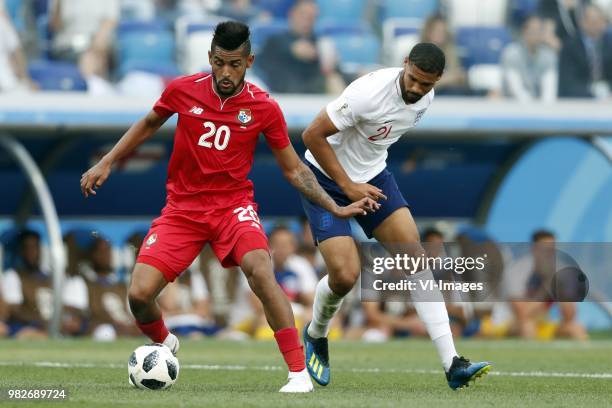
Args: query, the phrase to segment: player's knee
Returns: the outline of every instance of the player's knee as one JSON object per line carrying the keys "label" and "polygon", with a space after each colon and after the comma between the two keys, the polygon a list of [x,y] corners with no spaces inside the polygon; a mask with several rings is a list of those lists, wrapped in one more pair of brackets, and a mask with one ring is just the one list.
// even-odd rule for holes
{"label": "player's knee", "polygon": [[132,284],[129,289],[128,294],[128,299],[131,311],[136,316],[140,312],[148,307],[149,304],[153,301],[153,297],[151,293],[145,287],[138,285]]}
{"label": "player's knee", "polygon": [[250,287],[253,291],[257,293],[267,284],[274,281],[274,278],[272,274],[272,268],[270,258],[268,253],[264,251],[254,251],[253,253],[249,253],[243,260],[242,267]]}
{"label": "player's knee", "polygon": [[359,272],[358,268],[344,267],[337,270],[336,273],[329,273],[329,286],[332,291],[338,295],[345,296],[352,289],[356,282],[358,278]]}

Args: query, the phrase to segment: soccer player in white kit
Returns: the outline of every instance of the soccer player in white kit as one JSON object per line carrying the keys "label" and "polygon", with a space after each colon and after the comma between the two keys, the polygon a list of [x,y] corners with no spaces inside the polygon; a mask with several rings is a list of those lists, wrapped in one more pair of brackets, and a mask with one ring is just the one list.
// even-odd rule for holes
{"label": "soccer player in white kit", "polygon": [[[420,43],[415,46],[405,60],[403,68],[380,69],[356,80],[347,87],[340,97],[328,104],[302,134],[307,149],[305,160],[317,177],[320,184],[340,206],[367,197],[378,200],[381,206],[375,213],[354,217],[369,238],[374,237],[393,256],[399,255],[418,256],[425,252],[419,243],[419,233],[408,206],[397,185],[393,176],[386,168],[387,149],[405,133],[416,125],[433,101],[435,83],[441,78],[445,63],[444,53],[432,43]],[[349,221],[335,216],[307,199],[301,198],[316,242],[328,268],[328,275],[322,278],[317,286],[313,310],[313,319],[305,328],[303,333],[306,352],[306,365],[313,379],[322,386],[330,382],[330,372],[327,337],[330,321],[341,305],[343,297],[352,289],[360,274],[360,259],[356,243],[352,237]],[[411,294],[417,313],[424,323],[440,357],[449,385],[452,389],[460,388],[489,371],[492,365],[487,362],[472,363],[457,354],[451,332],[447,310],[439,291],[432,302],[431,290],[425,291],[418,284]],[[432,271],[425,269],[414,274],[412,279],[433,280]]]}

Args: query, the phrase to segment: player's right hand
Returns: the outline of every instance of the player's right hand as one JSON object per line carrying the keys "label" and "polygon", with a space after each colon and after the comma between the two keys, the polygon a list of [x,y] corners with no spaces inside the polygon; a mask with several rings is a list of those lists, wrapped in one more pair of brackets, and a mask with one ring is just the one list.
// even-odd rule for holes
{"label": "player's right hand", "polygon": [[369,198],[375,201],[382,199],[387,199],[386,195],[383,194],[382,190],[377,187],[367,183],[353,183],[344,191],[346,195],[351,201],[355,202],[364,198]]}
{"label": "player's right hand", "polygon": [[380,208],[380,204],[371,198],[365,197],[360,200],[356,201],[349,205],[345,207],[340,207],[336,210],[335,215],[341,218],[350,218],[359,215],[365,215],[369,212],[374,212]]}
{"label": "player's right hand", "polygon": [[106,180],[109,176],[112,168],[111,164],[105,161],[106,160],[102,160],[99,162],[82,175],[80,182],[81,190],[84,196],[87,197],[91,194],[92,195],[96,195],[95,189],[99,188]]}

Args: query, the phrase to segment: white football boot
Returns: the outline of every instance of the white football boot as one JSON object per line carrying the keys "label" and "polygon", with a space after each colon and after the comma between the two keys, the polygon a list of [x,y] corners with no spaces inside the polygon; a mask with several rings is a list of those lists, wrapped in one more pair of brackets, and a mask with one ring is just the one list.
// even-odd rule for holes
{"label": "white football boot", "polygon": [[173,354],[175,357],[180,347],[179,340],[174,334],[170,333],[169,334],[163,342],[162,344],[163,344],[169,348]]}
{"label": "white football boot", "polygon": [[314,387],[307,369],[305,369],[299,372],[289,372],[288,379],[288,383],[279,390],[279,392],[284,393],[305,393],[314,391]]}

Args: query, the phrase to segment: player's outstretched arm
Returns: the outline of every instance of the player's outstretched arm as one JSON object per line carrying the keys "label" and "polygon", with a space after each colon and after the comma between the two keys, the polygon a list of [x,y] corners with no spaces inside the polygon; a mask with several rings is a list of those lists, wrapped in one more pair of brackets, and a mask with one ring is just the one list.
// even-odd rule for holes
{"label": "player's outstretched arm", "polygon": [[375,200],[386,199],[386,197],[379,188],[367,183],[354,183],[349,177],[338,160],[327,138],[339,132],[329,117],[328,113],[323,109],[303,133],[302,137],[306,146],[326,172],[352,201],[356,201],[365,197],[368,197]]}
{"label": "player's outstretched arm", "polygon": [[109,176],[112,168],[113,163],[131,152],[154,134],[165,122],[170,116],[164,117],[152,110],[143,118],[134,124],[129,129],[116,144],[111,151],[104,156],[101,160],[82,175],[80,183],[82,192],[86,198],[91,194],[96,195],[95,189],[99,188],[106,180]]}
{"label": "player's outstretched arm", "polygon": [[273,152],[287,180],[309,200],[315,203],[341,218],[349,218],[358,215],[365,215],[368,211],[373,212],[381,206],[373,200],[367,197],[357,201],[346,207],[340,207],[335,202],[319,184],[314,174],[299,158],[291,144],[286,147],[281,149],[272,149]]}

